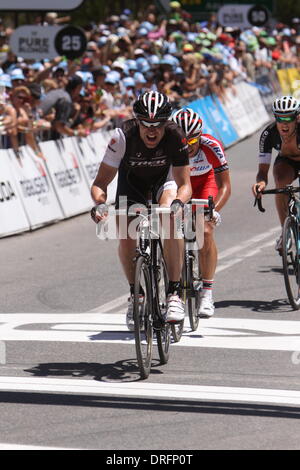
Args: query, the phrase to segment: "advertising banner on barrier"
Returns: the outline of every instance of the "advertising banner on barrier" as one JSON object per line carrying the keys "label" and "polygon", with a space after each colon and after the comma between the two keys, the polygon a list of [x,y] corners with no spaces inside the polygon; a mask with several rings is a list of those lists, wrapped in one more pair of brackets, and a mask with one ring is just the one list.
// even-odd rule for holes
{"label": "advertising banner on barrier", "polygon": [[252,125],[248,116],[245,112],[243,105],[239,97],[230,89],[226,89],[225,100],[223,106],[240,139],[243,139],[253,131],[253,123]]}
{"label": "advertising banner on barrier", "polygon": [[272,112],[272,105],[276,95],[272,85],[272,83],[267,75],[262,75],[256,79],[256,83],[252,84],[257,88],[259,92],[265,107],[268,113],[271,114]]}
{"label": "advertising banner on barrier", "polygon": [[9,155],[7,150],[0,150],[0,237],[2,237],[13,234],[29,230],[30,229],[29,222],[26,216],[20,195],[17,186],[16,182],[13,176],[12,169],[9,160]]}
{"label": "advertising banner on barrier", "polygon": [[105,131],[100,130],[100,131],[90,134],[89,138],[93,143],[95,151],[98,156],[100,163],[102,160],[107,146],[110,141],[112,136],[115,130]]}
{"label": "advertising banner on barrier", "polygon": [[40,144],[42,150],[47,160],[46,164],[53,183],[54,187],[65,217],[70,217],[90,210],[92,206],[92,201],[89,189],[76,155],[73,144],[69,137],[58,141],[52,141],[44,142]]}
{"label": "advertising banner on barrier", "polygon": [[187,107],[189,107],[195,111],[200,115],[203,120],[203,133],[214,135],[217,137],[219,136],[214,134],[217,132],[215,126],[212,125],[208,114],[204,105],[204,99],[202,98],[189,103],[188,103]]}
{"label": "advertising banner on barrier", "polygon": [[243,104],[245,111],[249,118],[251,122],[253,128],[253,132],[257,131],[261,127],[267,123],[270,119],[268,113],[267,113],[261,97],[259,92],[257,88],[244,82],[240,82],[242,83],[237,84],[238,95]]}
{"label": "advertising banner on barrier", "polygon": [[203,132],[212,135],[221,141],[226,148],[231,145],[239,139],[239,135],[234,128],[227,115],[225,110],[219,101],[217,97],[208,96],[187,104],[189,105],[187,106],[197,111],[203,120]]}
{"label": "advertising banner on barrier", "polygon": [[45,167],[43,160],[32,157],[32,150],[28,147],[24,146],[20,148],[21,162],[21,166],[13,151],[9,150],[11,168],[21,195],[25,211],[30,224],[30,228],[33,229],[49,223],[63,218],[63,216],[50,179]]}
{"label": "advertising banner on barrier", "polygon": [[[102,161],[107,144],[107,135],[105,138],[102,132],[93,139],[96,134],[92,134],[85,138],[81,139],[77,137],[71,138],[77,155],[89,188],[90,188],[97,174],[101,160]],[[111,203],[115,202],[115,198],[117,185],[117,175],[112,182],[108,186],[107,203],[111,204]]]}
{"label": "advertising banner on barrier", "polygon": [[231,145],[238,140],[238,135],[226,114],[226,113],[219,100],[216,96],[208,96],[204,98],[204,105],[207,112],[216,129],[220,139],[223,143],[226,148]]}

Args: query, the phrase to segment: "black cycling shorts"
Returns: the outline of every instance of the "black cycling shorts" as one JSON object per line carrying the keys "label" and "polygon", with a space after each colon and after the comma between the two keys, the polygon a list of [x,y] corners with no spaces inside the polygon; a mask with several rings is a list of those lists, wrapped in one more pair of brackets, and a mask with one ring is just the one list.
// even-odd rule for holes
{"label": "black cycling shorts", "polygon": [[284,156],[278,155],[275,160],[274,162],[274,166],[279,163],[286,163],[291,166],[294,170],[295,177],[294,178],[294,179],[298,178],[298,173],[300,170],[300,161]]}

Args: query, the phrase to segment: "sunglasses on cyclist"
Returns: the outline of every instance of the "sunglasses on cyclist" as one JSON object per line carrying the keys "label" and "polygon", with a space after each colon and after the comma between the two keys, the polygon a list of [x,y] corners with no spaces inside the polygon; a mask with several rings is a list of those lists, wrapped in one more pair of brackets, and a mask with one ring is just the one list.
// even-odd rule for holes
{"label": "sunglasses on cyclist", "polygon": [[199,142],[199,137],[193,137],[189,139],[187,139],[187,143],[188,145],[192,145],[198,142]]}
{"label": "sunglasses on cyclist", "polygon": [[275,116],[276,121],[280,123],[289,123],[295,121],[296,117],[294,116]]}
{"label": "sunglasses on cyclist", "polygon": [[159,128],[163,126],[166,122],[167,121],[151,121],[139,120],[139,121],[143,126],[148,128],[153,127]]}

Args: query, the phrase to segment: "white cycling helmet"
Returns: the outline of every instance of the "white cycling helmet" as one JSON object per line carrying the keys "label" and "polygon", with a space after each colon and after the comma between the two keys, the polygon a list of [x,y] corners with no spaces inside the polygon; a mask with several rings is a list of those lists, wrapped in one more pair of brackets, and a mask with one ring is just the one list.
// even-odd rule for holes
{"label": "white cycling helmet", "polygon": [[197,136],[202,133],[202,129],[203,123],[201,118],[199,114],[190,108],[184,108],[186,109],[181,109],[175,112],[171,117],[172,120],[181,127],[186,137]]}
{"label": "white cycling helmet", "polygon": [[278,115],[292,115],[297,116],[300,112],[300,103],[297,99],[292,96],[284,96],[276,99],[273,104],[273,112],[275,116]]}

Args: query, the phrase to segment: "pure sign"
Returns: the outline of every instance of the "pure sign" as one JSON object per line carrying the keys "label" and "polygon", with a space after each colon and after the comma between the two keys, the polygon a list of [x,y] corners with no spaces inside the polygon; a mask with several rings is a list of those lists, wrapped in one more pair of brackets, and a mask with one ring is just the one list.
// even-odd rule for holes
{"label": "pure sign", "polygon": [[11,37],[10,44],[12,51],[18,56],[27,59],[41,60],[47,58],[52,59],[58,56],[65,56],[69,59],[74,59],[83,55],[86,48],[86,38],[84,32],[79,28],[71,26],[62,27],[60,26],[32,26],[27,25],[17,28]]}

